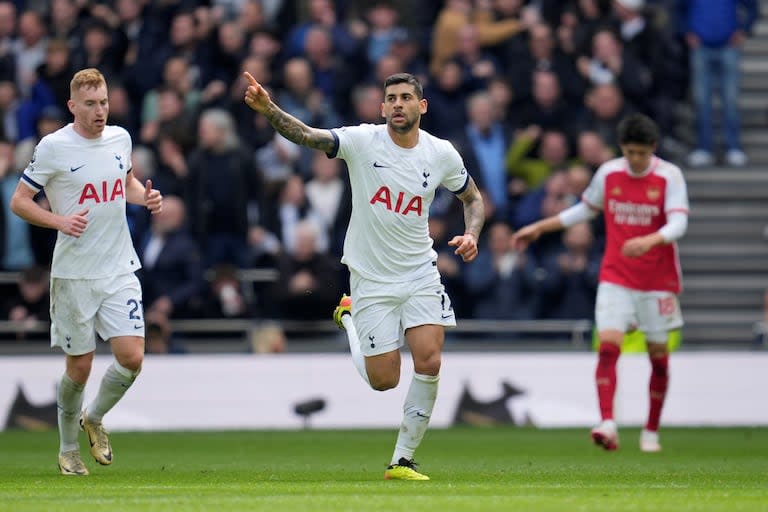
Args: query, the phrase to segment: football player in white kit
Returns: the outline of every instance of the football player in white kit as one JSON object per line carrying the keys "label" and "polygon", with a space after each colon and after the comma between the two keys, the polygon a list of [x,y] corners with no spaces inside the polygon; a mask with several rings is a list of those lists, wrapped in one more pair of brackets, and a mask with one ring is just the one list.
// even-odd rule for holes
{"label": "football player in white kit", "polygon": [[436,256],[428,230],[428,212],[438,186],[443,186],[454,193],[464,204],[465,232],[449,241],[466,263],[477,257],[477,244],[484,220],[483,202],[477,187],[465,169],[461,157],[449,142],[437,138],[419,128],[420,117],[428,111],[421,84],[409,73],[394,74],[386,79],[381,114],[387,123],[380,125],[367,124],[330,130],[312,128],[286,113],[272,102],[267,91],[246,71],[249,86],[245,93],[245,103],[266,117],[278,132],[293,142],[323,151],[330,157],[342,158],[347,161],[352,189],[353,209],[345,240],[342,262],[349,267],[351,294],[356,306],[351,309],[351,297],[344,296],[334,315],[335,321],[346,330],[355,367],[372,388],[381,391],[397,387],[400,377],[400,348],[406,341],[412,354],[415,371],[404,404],[404,415],[391,462],[384,473],[385,479],[429,480],[416,470],[413,455],[425,434],[436,399],[445,326],[455,326],[454,313],[436,267]]}
{"label": "football player in white kit", "polygon": [[[67,104],[75,121],[40,140],[11,201],[12,211],[31,224],[58,230],[51,268],[51,345],[60,347],[66,355],[66,368],[57,390],[58,422],[60,438],[59,469],[63,475],[87,475],[88,471],[79,454],[78,431],[81,427],[88,436],[93,457],[102,465],[112,464],[112,452],[107,432],[102,425],[102,418],[122,397],[140,372],[144,351],[144,326],[141,287],[134,273],[141,266],[131,241],[126,218],[126,203],[145,205],[154,214],[162,209],[162,197],[149,181],[143,186],[131,173],[131,138],[124,128],[106,125],[109,109],[106,81],[98,70],[90,68],[75,73],[70,85],[71,97]],[[83,392],[90,373],[95,351],[97,335],[110,342],[114,360],[103,377],[95,400],[83,411]],[[44,189],[52,210],[44,210],[32,199]]]}

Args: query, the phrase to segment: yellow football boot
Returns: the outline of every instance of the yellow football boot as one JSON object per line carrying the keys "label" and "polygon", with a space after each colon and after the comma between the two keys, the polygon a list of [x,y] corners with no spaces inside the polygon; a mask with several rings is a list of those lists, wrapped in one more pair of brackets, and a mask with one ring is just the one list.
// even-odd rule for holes
{"label": "yellow football boot", "polygon": [[428,476],[418,472],[416,469],[417,464],[413,460],[409,460],[401,457],[397,464],[393,464],[388,466],[384,474],[384,480],[409,480],[418,481],[431,480]]}

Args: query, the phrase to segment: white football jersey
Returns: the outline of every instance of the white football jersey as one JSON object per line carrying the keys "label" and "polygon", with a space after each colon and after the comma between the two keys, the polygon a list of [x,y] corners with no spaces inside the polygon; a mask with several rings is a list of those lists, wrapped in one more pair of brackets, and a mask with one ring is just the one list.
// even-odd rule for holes
{"label": "white football jersey", "polygon": [[386,125],[364,124],[330,130],[337,142],[337,149],[328,156],[344,158],[349,169],[353,205],[351,217],[345,239],[342,262],[368,280],[391,282],[409,281],[421,275],[435,264],[436,258],[428,228],[428,213],[437,188],[442,185],[456,194],[463,192],[468,183],[469,177],[460,155],[450,143],[420,130],[418,145],[407,149],[396,145],[388,134]]}
{"label": "white football jersey", "polygon": [[106,126],[100,138],[88,139],[76,134],[72,123],[44,137],[38,144],[30,162],[20,179],[33,190],[44,190],[53,212],[59,215],[68,216],[88,209],[88,224],[83,234],[78,239],[58,231],[50,276],[68,279],[94,279],[134,272],[141,266],[132,243],[126,218],[126,177],[131,168],[132,143],[128,131],[116,126]]}

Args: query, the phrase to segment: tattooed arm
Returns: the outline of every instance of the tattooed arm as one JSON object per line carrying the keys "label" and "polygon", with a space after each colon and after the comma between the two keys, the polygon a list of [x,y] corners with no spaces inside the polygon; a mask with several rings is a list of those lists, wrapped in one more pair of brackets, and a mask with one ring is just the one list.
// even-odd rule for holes
{"label": "tattooed arm", "polygon": [[474,260],[478,253],[478,239],[485,220],[484,205],[482,197],[473,179],[470,177],[469,182],[465,190],[457,196],[462,202],[464,209],[465,231],[463,235],[453,237],[448,245],[457,247],[455,253],[462,257],[463,261],[468,262]]}
{"label": "tattooed arm", "polygon": [[289,140],[297,144],[320,150],[326,153],[330,153],[334,150],[335,142],[334,138],[329,130],[310,127],[298,119],[279,108],[271,99],[268,92],[246,71],[244,74],[249,84],[245,92],[244,101],[249,107],[265,116],[276,131]]}
{"label": "tattooed arm", "polygon": [[483,200],[479,190],[474,181],[470,176],[469,182],[465,190],[457,196],[462,201],[464,208],[465,232],[474,235],[475,239],[479,238],[485,219],[484,206]]}

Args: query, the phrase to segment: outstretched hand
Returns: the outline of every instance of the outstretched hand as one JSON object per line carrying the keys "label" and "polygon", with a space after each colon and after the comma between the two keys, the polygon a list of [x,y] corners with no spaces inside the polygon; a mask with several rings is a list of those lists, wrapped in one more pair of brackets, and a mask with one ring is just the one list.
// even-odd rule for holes
{"label": "outstretched hand", "polygon": [[162,197],[161,193],[157,190],[152,188],[152,181],[147,179],[145,186],[144,198],[146,207],[149,209],[152,214],[156,214],[162,212]]}
{"label": "outstretched hand", "polygon": [[478,254],[477,239],[475,235],[471,233],[465,233],[464,235],[454,236],[448,243],[448,245],[456,247],[455,254],[460,256],[464,262],[469,262],[475,259]]}
{"label": "outstretched hand", "polygon": [[512,244],[515,249],[519,251],[525,250],[529,244],[537,240],[541,235],[541,231],[535,223],[522,228],[513,234],[512,240]]}
{"label": "outstretched hand", "polygon": [[252,109],[261,113],[267,108],[271,101],[269,94],[266,90],[247,70],[244,75],[248,83],[244,96],[245,103]]}

